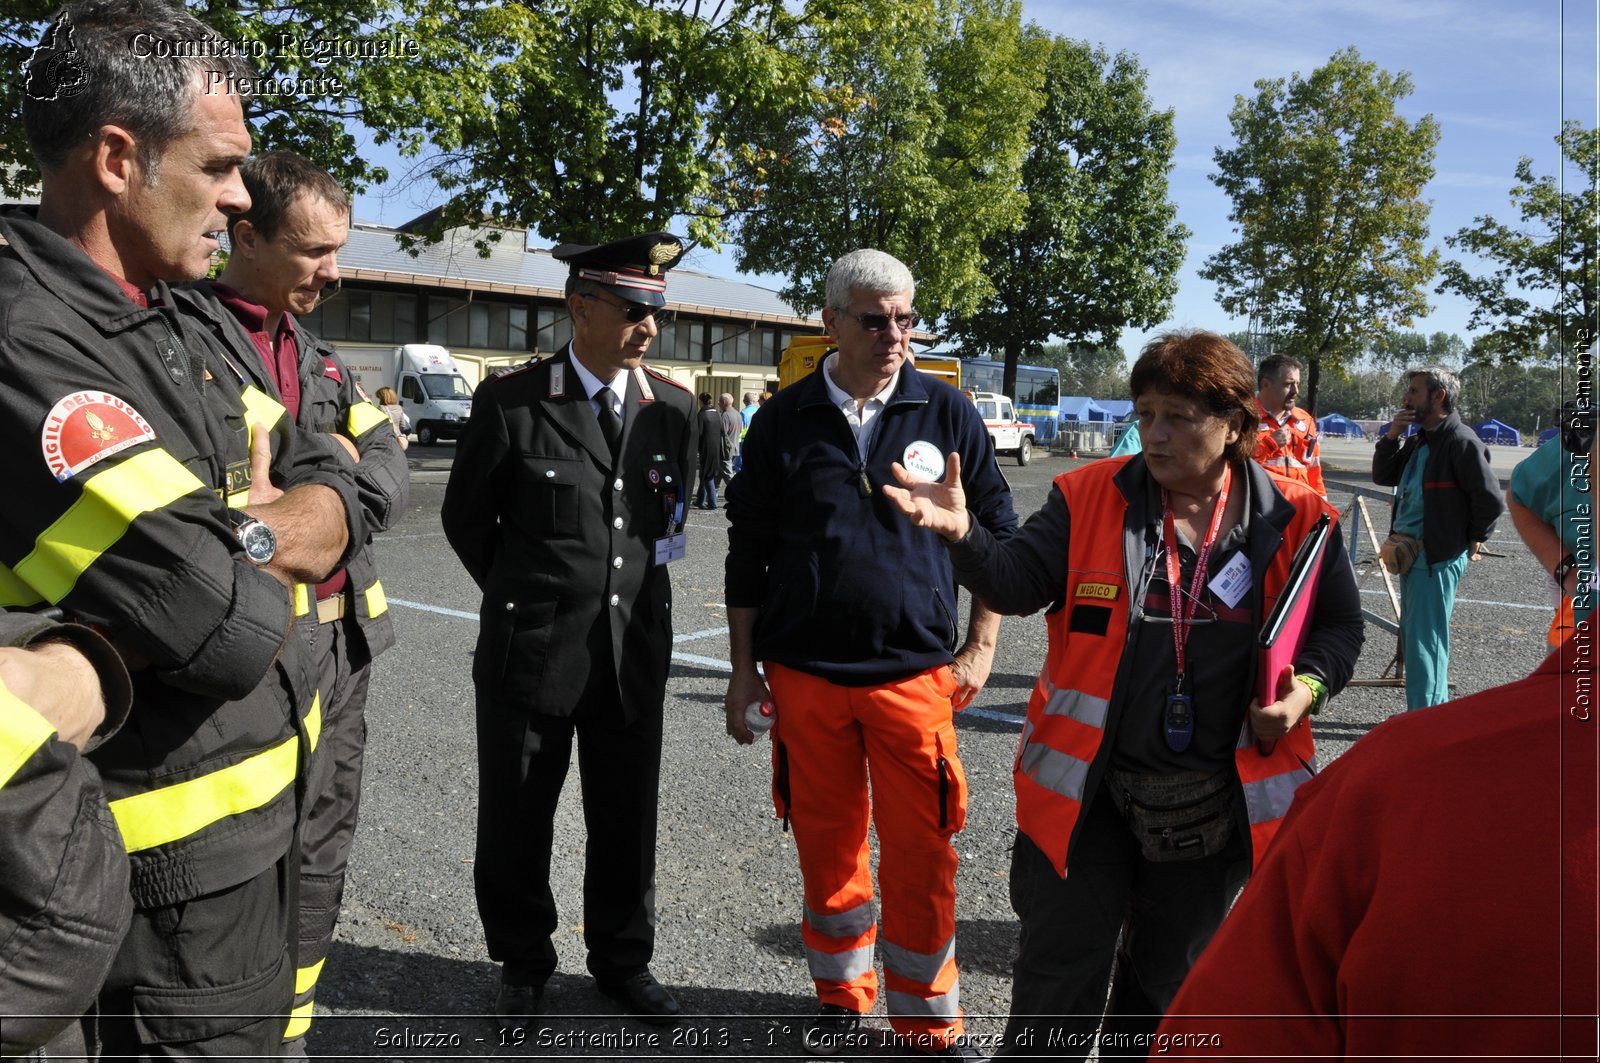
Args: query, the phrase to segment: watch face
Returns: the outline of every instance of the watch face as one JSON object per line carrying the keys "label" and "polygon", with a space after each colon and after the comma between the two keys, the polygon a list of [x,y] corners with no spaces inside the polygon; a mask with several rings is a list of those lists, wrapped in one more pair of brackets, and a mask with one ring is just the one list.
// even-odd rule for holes
{"label": "watch face", "polygon": [[256,565],[265,565],[270,563],[275,554],[275,536],[270,527],[259,521],[252,521],[238,528],[238,536],[248,559]]}

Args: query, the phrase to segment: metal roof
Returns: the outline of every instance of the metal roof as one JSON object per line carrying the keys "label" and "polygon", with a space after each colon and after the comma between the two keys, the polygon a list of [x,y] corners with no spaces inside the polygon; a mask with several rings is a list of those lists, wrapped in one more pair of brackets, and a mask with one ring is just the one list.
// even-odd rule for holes
{"label": "metal roof", "polygon": [[[547,249],[525,249],[526,235],[522,230],[500,229],[501,241],[491,245],[488,257],[482,257],[472,243],[475,235],[495,230],[453,230],[438,244],[417,246],[415,256],[397,243],[398,229],[361,223],[351,227],[349,241],[337,257],[344,279],[416,284],[561,299],[568,266],[552,258]],[[742,281],[726,279],[682,268],[670,272],[667,296],[669,305],[679,310],[696,311],[723,318],[741,318],[821,330],[820,316],[801,316],[773,291]]]}

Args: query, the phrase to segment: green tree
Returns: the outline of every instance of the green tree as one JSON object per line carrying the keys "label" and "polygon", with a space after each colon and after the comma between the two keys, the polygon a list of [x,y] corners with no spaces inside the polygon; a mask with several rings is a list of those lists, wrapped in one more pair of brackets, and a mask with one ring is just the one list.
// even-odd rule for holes
{"label": "green tree", "polygon": [[1238,240],[1209,258],[1199,275],[1218,284],[1220,305],[1231,314],[1249,318],[1276,336],[1277,348],[1307,364],[1306,406],[1314,410],[1322,364],[1337,364],[1369,337],[1427,312],[1425,287],[1437,269],[1438,254],[1424,249],[1429,205],[1420,192],[1431,177],[1439,127],[1430,115],[1411,123],[1399,114],[1396,104],[1413,90],[1409,74],[1390,75],[1349,48],[1337,53],[1308,77],[1257,81],[1255,98],[1237,97],[1230,118],[1236,145],[1215,152],[1218,171],[1211,179],[1231,197]]}
{"label": "green tree", "polygon": [[1517,165],[1510,197],[1520,216],[1520,225],[1509,226],[1487,215],[1475,218],[1473,224],[1444,239],[1447,245],[1495,263],[1493,271],[1480,277],[1461,261],[1445,262],[1439,291],[1458,293],[1475,304],[1468,327],[1492,329],[1483,339],[1493,352],[1517,357],[1553,341],[1566,349],[1591,342],[1600,331],[1600,231],[1594,220],[1600,216],[1600,129],[1585,129],[1578,121],[1567,121],[1557,139],[1564,162],[1576,180],[1553,176],[1534,176],[1532,159],[1523,156]]}
{"label": "green tree", "polygon": [[1176,208],[1167,197],[1175,141],[1172,110],[1154,111],[1146,92],[1144,72],[1133,57],[1123,52],[1114,58],[1084,42],[1054,37],[1047,40],[1042,105],[1030,124],[1028,154],[1022,165],[1022,187],[1028,202],[1017,224],[992,233],[981,245],[994,292],[972,312],[958,317],[952,330],[971,346],[1005,357],[1007,393],[1014,391],[1016,364],[1034,360],[1052,336],[1074,344],[1096,343],[1114,349],[1123,327],[1152,327],[1168,315],[1189,231],[1176,221]]}
{"label": "green tree", "polygon": [[1106,345],[1050,343],[1029,357],[1029,364],[1058,368],[1060,375],[1060,395],[1110,399],[1128,398],[1128,365],[1126,356],[1120,346]]}
{"label": "green tree", "polygon": [[819,74],[809,106],[786,115],[752,114],[741,142],[752,146],[740,178],[753,190],[736,223],[739,268],[786,276],[782,296],[804,313],[823,306],[825,273],[833,260],[856,247],[877,247],[905,261],[918,279],[917,308],[934,322],[948,311],[969,311],[993,289],[984,269],[982,238],[1018,219],[1025,198],[1019,188],[1029,120],[1038,108],[1042,54],[1022,31],[1019,0],[865,0],[850,24],[820,31],[811,43],[810,64]]}
{"label": "green tree", "polygon": [[[376,143],[394,142],[407,154],[421,150],[424,124],[449,109],[455,94],[427,84],[423,76],[451,67],[438,54],[465,50],[460,44],[419,31],[416,19],[383,0],[299,0],[291,6],[259,0],[206,0],[187,4],[192,13],[242,48],[261,77],[293,80],[310,92],[252,94],[242,101],[259,148],[299,150],[356,191],[386,181],[388,171],[364,157],[358,137],[364,131]],[[38,186],[38,177],[21,123],[23,78],[0,78],[0,173],[0,192],[13,195]],[[15,0],[0,11],[0,60],[8,70],[20,70],[32,54],[60,0]],[[387,40],[390,56],[349,56],[330,47],[343,40],[375,49]],[[422,63],[407,59],[413,44]]]}
{"label": "green tree", "polygon": [[461,86],[458,107],[427,122],[426,133],[437,150],[425,169],[451,197],[438,227],[476,221],[485,214],[519,220],[553,241],[596,242],[647,229],[664,229],[685,216],[690,238],[715,248],[726,237],[728,216],[759,193],[764,162],[733,130],[763,125],[804,105],[816,95],[814,59],[818,38],[843,32],[852,10],[841,0],[817,0],[804,6],[771,0],[554,0],[537,4],[459,6],[442,0],[417,0],[428,14],[420,23],[430,31],[484,50],[476,59],[443,52],[435,82]]}

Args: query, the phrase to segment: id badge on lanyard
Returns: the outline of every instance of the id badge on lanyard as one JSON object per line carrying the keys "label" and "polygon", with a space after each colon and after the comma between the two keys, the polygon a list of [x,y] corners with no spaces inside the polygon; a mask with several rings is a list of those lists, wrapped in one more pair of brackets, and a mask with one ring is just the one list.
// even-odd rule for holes
{"label": "id badge on lanyard", "polygon": [[1204,589],[1211,551],[1215,544],[1226,508],[1231,482],[1231,466],[1225,466],[1223,486],[1214,507],[1207,533],[1198,551],[1187,597],[1183,594],[1176,528],[1168,493],[1163,489],[1162,496],[1166,564],[1176,665],[1176,678],[1166,697],[1163,716],[1163,736],[1169,748],[1178,753],[1186,752],[1192,742],[1195,729],[1195,712],[1192,697],[1186,692],[1186,645],[1190,627]]}

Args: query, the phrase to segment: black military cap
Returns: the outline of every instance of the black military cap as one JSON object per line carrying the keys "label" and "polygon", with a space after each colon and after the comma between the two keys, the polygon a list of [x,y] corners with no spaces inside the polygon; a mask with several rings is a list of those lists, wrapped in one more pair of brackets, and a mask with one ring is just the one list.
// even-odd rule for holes
{"label": "black military cap", "polygon": [[679,262],[686,250],[683,240],[670,233],[652,232],[600,245],[561,244],[551,251],[552,258],[569,263],[572,276],[596,282],[628,301],[654,307],[665,306],[665,273]]}

